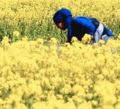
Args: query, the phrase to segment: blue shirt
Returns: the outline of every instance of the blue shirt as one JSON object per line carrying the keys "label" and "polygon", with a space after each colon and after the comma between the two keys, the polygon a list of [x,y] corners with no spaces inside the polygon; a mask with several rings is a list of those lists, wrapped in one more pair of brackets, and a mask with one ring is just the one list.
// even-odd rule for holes
{"label": "blue shirt", "polygon": [[[68,18],[66,22],[66,25],[68,26],[66,26],[68,30],[67,41],[70,42],[73,36],[76,36],[78,39],[79,40],[81,41],[82,38],[86,33],[92,35],[94,38],[94,35],[96,31],[96,29],[97,29],[99,25],[99,21],[97,19],[93,18],[84,17],[80,16],[79,16],[72,18]],[[112,36],[113,36],[112,32],[110,30],[104,26],[104,30],[102,35],[107,34],[105,35]]]}

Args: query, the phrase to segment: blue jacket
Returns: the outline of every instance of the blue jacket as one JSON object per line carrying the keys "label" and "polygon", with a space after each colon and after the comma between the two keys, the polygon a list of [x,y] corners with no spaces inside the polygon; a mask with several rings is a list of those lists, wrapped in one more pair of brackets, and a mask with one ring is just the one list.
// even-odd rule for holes
{"label": "blue jacket", "polygon": [[[100,23],[99,22],[96,18],[92,18],[80,16],[72,17],[72,15],[70,11],[67,9],[63,8],[59,10],[55,13],[55,14],[53,18],[53,19],[55,23],[56,24],[60,22],[64,22],[65,24],[65,25],[64,29],[68,29],[67,41],[70,42],[71,42],[72,37],[75,36],[81,41],[82,38],[86,33],[92,35],[94,38],[94,35]],[[108,36],[113,36],[112,32],[107,28],[104,25],[104,30],[102,34],[102,35],[106,34]]]}

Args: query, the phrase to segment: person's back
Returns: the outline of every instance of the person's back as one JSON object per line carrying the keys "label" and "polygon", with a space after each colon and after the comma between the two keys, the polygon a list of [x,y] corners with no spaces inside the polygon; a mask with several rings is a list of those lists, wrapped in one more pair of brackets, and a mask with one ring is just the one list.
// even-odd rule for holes
{"label": "person's back", "polygon": [[95,35],[93,34],[96,30],[95,25],[94,26],[93,22],[90,21],[88,17],[76,16],[78,17],[74,17],[72,21],[72,26],[73,34],[71,35],[76,36],[81,42],[82,37],[86,34]]}

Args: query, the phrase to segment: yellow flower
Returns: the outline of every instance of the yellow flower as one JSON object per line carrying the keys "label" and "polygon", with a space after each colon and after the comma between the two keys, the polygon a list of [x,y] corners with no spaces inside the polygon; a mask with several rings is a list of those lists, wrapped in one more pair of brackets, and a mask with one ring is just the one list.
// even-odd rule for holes
{"label": "yellow flower", "polygon": [[82,39],[83,44],[89,44],[91,41],[93,37],[91,35],[87,34],[86,33]]}
{"label": "yellow flower", "polygon": [[18,39],[19,39],[20,35],[19,31],[14,31],[13,34],[13,38]]}
{"label": "yellow flower", "polygon": [[105,41],[103,40],[99,40],[98,44],[101,45],[105,44]]}
{"label": "yellow flower", "polygon": [[79,103],[78,109],[92,109],[92,106],[90,102],[84,102],[80,104]]}
{"label": "yellow flower", "polygon": [[9,45],[9,38],[6,36],[4,36],[4,37],[1,43],[2,43],[3,48],[5,48],[5,49],[9,47],[10,43]]}
{"label": "yellow flower", "polygon": [[120,109],[120,103],[119,103],[115,106],[117,108],[115,109]]}
{"label": "yellow flower", "polygon": [[47,104],[43,102],[37,102],[33,104],[32,107],[34,109],[38,109],[43,108],[44,109],[48,109],[47,106]]}
{"label": "yellow flower", "polygon": [[103,104],[102,109],[114,109],[114,106],[110,105],[104,105]]}
{"label": "yellow flower", "polygon": [[38,44],[43,44],[44,42],[44,40],[40,38],[38,38],[37,41]]}
{"label": "yellow flower", "polygon": [[74,35],[72,38],[72,42],[77,42],[78,40]]}
{"label": "yellow flower", "polygon": [[51,46],[52,44],[55,45],[57,44],[57,39],[55,38],[51,38],[50,40]]}
{"label": "yellow flower", "polygon": [[25,107],[25,104],[21,103],[17,103],[15,107],[15,109],[28,109],[26,105]]}

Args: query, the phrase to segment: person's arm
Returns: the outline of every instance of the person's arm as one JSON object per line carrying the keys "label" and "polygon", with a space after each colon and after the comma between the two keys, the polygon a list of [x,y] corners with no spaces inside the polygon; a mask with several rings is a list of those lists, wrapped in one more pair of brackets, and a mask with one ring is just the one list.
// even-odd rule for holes
{"label": "person's arm", "polygon": [[72,31],[72,27],[71,22],[72,24],[72,19],[70,19],[72,18],[68,19],[66,23],[68,24],[66,24],[68,31],[67,38],[67,42],[71,43],[72,35],[73,34]]}
{"label": "person's arm", "polygon": [[67,41],[67,42],[71,42],[72,36],[72,29],[71,24],[68,28]]}

